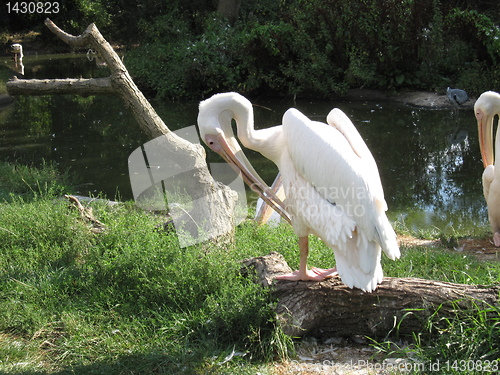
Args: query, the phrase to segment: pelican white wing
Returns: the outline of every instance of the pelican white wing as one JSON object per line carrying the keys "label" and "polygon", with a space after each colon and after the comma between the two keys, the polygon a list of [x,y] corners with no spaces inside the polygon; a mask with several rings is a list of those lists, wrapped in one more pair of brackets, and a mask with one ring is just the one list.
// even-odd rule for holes
{"label": "pelican white wing", "polygon": [[344,112],[337,108],[335,108],[327,115],[327,123],[341,132],[349,143],[353,150],[363,161],[365,177],[370,179],[370,187],[373,192],[376,203],[381,205],[383,210],[387,211],[387,205],[384,198],[383,188],[380,179],[377,165],[373,156],[361,136],[352,122]]}
{"label": "pelican white wing", "polygon": [[[296,230],[308,230],[319,237],[335,251],[338,271],[345,285],[358,287],[366,290],[373,290],[382,277],[382,270],[380,264],[380,246],[391,260],[399,257],[399,250],[394,232],[385,214],[386,207],[380,182],[373,179],[373,165],[358,155],[346,137],[334,127],[312,121],[295,109],[289,109],[283,117],[283,131],[288,151],[288,157],[282,158],[281,166],[283,178],[291,176],[289,181],[284,181],[287,199],[292,201],[286,203],[295,219],[294,226]],[[290,171],[295,170],[295,174]]]}

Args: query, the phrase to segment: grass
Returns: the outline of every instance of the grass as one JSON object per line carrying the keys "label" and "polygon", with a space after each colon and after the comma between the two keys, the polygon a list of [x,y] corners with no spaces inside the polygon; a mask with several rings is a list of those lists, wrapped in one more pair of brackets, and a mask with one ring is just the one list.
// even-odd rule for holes
{"label": "grass", "polygon": [[379,342],[372,340],[374,347],[389,357],[405,358],[410,368],[422,370],[416,373],[451,374],[476,374],[497,373],[500,368],[500,311],[498,306],[482,306],[476,305],[468,311],[464,311],[457,306],[456,315],[452,316],[441,316],[439,307],[426,324],[423,332],[414,332],[411,344],[401,341],[397,344],[390,340]]}
{"label": "grass", "polygon": [[[474,304],[470,310],[465,311],[457,305],[455,315],[449,316],[440,313],[440,306],[426,323],[423,332],[414,332],[413,337],[396,340],[390,339],[383,341],[371,340],[373,346],[388,357],[398,357],[406,359],[413,369],[420,369],[416,373],[431,374],[472,374],[495,373],[500,367],[500,306],[493,306]],[[440,241],[441,247],[420,246],[402,247],[402,258],[396,262],[382,259],[385,275],[395,277],[418,277],[455,283],[478,285],[500,285],[500,263],[480,260],[472,254],[455,251],[449,242],[455,243],[458,239],[468,237],[466,233],[456,233],[452,240],[435,228],[431,228],[425,237],[423,230],[413,235]],[[405,228],[398,228],[406,235],[411,235]],[[486,230],[483,237],[489,238],[490,234]]]}
{"label": "grass", "polygon": [[[296,238],[287,224],[277,228],[259,227],[249,220],[237,228],[235,246],[219,247],[207,243],[181,249],[174,234],[156,230],[158,218],[137,209],[131,203],[112,208],[103,204],[94,206],[94,215],[108,227],[104,233],[94,234],[60,195],[68,191],[68,176],[60,176],[50,164],[37,168],[0,164],[0,316],[0,373],[19,374],[101,374],[151,374],[272,374],[271,361],[285,358],[293,353],[293,342],[282,333],[275,321],[273,307],[275,303],[267,292],[239,273],[239,260],[276,251],[284,255],[292,268],[298,266]],[[437,312],[426,332],[416,334],[411,345],[396,350],[393,343],[375,343],[383,352],[427,360],[444,358],[499,359],[500,316],[496,307],[470,312],[470,319],[441,318]],[[447,250],[419,247],[403,249],[402,259],[396,262],[383,261],[387,276],[410,276],[473,284],[499,284],[500,270],[497,263],[479,262],[475,258]],[[311,239],[311,265],[330,266],[333,258],[331,252],[319,240]]]}
{"label": "grass", "polygon": [[[107,227],[106,233],[96,235],[80,220],[78,212],[70,207],[66,200],[56,198],[66,189],[53,185],[52,167],[32,168],[30,174],[22,166],[2,165],[4,179],[0,188],[4,199],[0,207],[0,371],[11,373],[51,373],[55,371],[85,373],[121,373],[126,370],[135,373],[243,373],[247,371],[242,364],[252,360],[252,369],[259,368],[259,362],[286,356],[292,347],[288,338],[281,334],[274,321],[273,303],[267,292],[240,274],[238,260],[260,254],[259,246],[221,248],[205,244],[182,249],[178,245],[175,235],[156,230],[158,219],[129,205],[113,208],[103,205],[94,207],[94,213]],[[250,226],[246,230],[249,236],[259,236],[260,229]],[[237,354],[230,362],[222,363],[234,349]],[[9,185],[16,194],[7,193]]]}
{"label": "grass", "polygon": [[[114,212],[104,209],[98,210],[101,218],[108,226],[108,231],[96,238],[63,201],[56,202],[44,200],[27,203],[12,203],[0,207],[2,218],[0,238],[3,242],[0,266],[1,294],[0,313],[0,331],[25,342],[18,351],[43,359],[43,367],[57,368],[62,364],[78,368],[79,373],[98,371],[107,366],[107,373],[119,373],[130,366],[145,374],[154,367],[163,373],[186,373],[205,372],[223,359],[233,346],[263,360],[280,352],[279,346],[287,346],[285,338],[276,336],[270,297],[255,284],[239,275],[236,254],[230,249],[199,247],[180,250],[174,236],[155,231],[151,218],[146,214],[126,208]],[[0,349],[0,358],[16,358],[16,353],[11,353],[13,344]],[[14,370],[26,361],[11,360],[9,371]],[[39,369],[40,362],[34,366]]]}
{"label": "grass", "polygon": [[19,164],[0,162],[0,201],[9,201],[14,197],[19,198],[30,199],[41,197],[59,196],[69,189],[72,181],[68,173],[60,174],[55,165],[42,161],[41,167],[28,166]]}

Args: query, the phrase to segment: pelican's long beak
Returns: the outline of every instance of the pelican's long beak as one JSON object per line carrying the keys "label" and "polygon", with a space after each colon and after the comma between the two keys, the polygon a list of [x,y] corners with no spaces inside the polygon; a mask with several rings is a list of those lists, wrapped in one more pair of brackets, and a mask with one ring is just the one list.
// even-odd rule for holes
{"label": "pelican's long beak", "polygon": [[485,114],[481,109],[476,109],[475,114],[477,120],[478,126],[478,136],[480,145],[480,149],[484,167],[485,168],[489,165],[494,165],[493,136],[493,124],[494,116],[490,116]]}
{"label": "pelican's long beak", "polygon": [[291,220],[289,215],[286,210],[283,202],[269,186],[264,182],[251,165],[234,137],[227,140],[223,133],[216,135],[207,135],[205,141],[209,147],[223,157],[225,161],[229,163],[242,177],[245,182],[253,191],[257,192],[262,199],[285,219],[291,224]]}
{"label": "pelican's long beak", "polygon": [[[264,201],[260,208],[256,214],[255,219],[259,224],[263,224],[267,223],[271,216],[273,212],[273,208]],[[282,182],[282,178],[280,173],[278,173],[271,187],[271,189],[282,202],[285,197],[284,187]]]}

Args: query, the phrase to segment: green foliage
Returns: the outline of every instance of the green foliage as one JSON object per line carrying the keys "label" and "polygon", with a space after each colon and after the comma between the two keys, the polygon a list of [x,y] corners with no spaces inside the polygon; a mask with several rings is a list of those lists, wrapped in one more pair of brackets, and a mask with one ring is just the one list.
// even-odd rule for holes
{"label": "green foliage", "polygon": [[449,15],[449,21],[451,25],[455,30],[461,29],[467,33],[471,41],[477,42],[484,47],[492,63],[496,64],[500,63],[500,25],[496,24],[490,17],[475,10],[462,10],[454,9]]}
{"label": "green foliage", "polygon": [[[455,67],[454,71],[447,73],[456,79],[457,83],[462,87],[467,87],[469,92],[478,95],[485,90],[498,90],[500,83],[499,73],[500,69],[500,25],[496,24],[490,17],[475,10],[466,10],[452,9],[446,20],[447,29],[451,37],[448,49],[449,53],[444,63],[448,67]],[[467,63],[457,66],[461,60]]]}
{"label": "green foliage", "polygon": [[[94,23],[105,30],[110,25],[112,16],[113,8],[107,6],[106,1],[98,0],[74,0],[65,2],[62,6],[65,6],[68,13],[65,18],[67,18],[72,29],[78,31],[78,34],[87,27],[90,23]],[[73,17],[69,16],[72,12],[74,15]],[[75,10],[79,13],[73,13]],[[78,17],[75,16],[78,14]]]}
{"label": "green foliage", "polygon": [[[284,0],[276,1],[250,0],[241,5],[239,20],[232,26],[216,12],[217,2],[170,0],[164,3],[154,0],[140,0],[129,2],[122,0],[101,1],[72,0],[60,3],[64,19],[54,21],[69,32],[80,34],[90,22],[95,22],[107,39],[137,46],[127,53],[127,66],[144,89],[150,89],[158,98],[181,99],[197,99],[219,91],[237,90],[245,94],[267,94],[331,97],[342,93],[351,88],[365,87],[381,89],[413,89],[442,90],[448,86],[459,86],[473,95],[489,90],[499,90],[500,43],[497,7],[493,4],[465,2],[455,4],[442,0],[402,1]],[[23,26],[44,30],[35,16],[10,14],[6,25],[14,32]]]}
{"label": "green foliage", "polygon": [[[227,47],[231,42],[231,33],[210,33],[210,26],[207,26],[207,33],[199,37],[190,34],[180,15],[175,12],[171,15],[159,17],[153,25],[145,23],[142,27],[146,33],[150,30],[155,30],[150,33],[151,39],[148,43],[133,51],[130,56],[132,73],[139,76],[139,81],[146,78],[146,84],[153,88],[159,98],[176,98],[189,96],[188,89],[198,92],[208,86],[216,86],[224,82],[229,86],[232,76],[229,67],[233,65],[231,61],[232,57],[226,53]],[[215,20],[217,25],[214,29],[221,27],[221,23]],[[217,49],[211,47],[216,45]]]}
{"label": "green foliage", "polygon": [[25,200],[35,197],[54,197],[66,193],[70,182],[70,178],[68,174],[60,174],[56,168],[55,165],[43,162],[39,168],[26,166],[18,164],[4,163],[0,162],[0,176],[3,176],[0,180],[0,202],[17,197],[21,197]]}
{"label": "green foliage", "polygon": [[435,90],[456,84],[475,94],[498,86],[498,28],[487,15],[475,10],[448,7],[440,0],[410,1],[363,1],[353,2],[322,0],[292,0],[262,4],[257,0],[242,6],[240,21],[231,27],[215,13],[197,13],[189,17],[189,12],[167,11],[152,23],[146,23],[142,29],[148,42],[130,54],[129,64],[132,72],[162,98],[174,99],[200,97],[219,91],[237,90],[243,93],[255,93],[331,97],[354,87],[368,87],[386,89],[408,88]]}

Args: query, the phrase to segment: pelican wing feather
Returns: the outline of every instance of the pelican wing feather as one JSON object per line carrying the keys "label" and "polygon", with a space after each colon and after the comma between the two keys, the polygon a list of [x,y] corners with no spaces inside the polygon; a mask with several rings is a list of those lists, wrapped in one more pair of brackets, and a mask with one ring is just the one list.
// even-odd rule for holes
{"label": "pelican wing feather", "polygon": [[[366,158],[360,156],[355,151],[346,137],[337,129],[322,123],[312,121],[295,109],[290,109],[285,114],[283,120],[283,127],[290,158],[296,170],[308,183],[312,185],[322,199],[338,209],[329,211],[334,215],[327,220],[323,217],[319,219],[330,224],[339,220],[339,211],[355,223],[355,229],[348,225],[347,228],[361,232],[366,242],[374,241],[378,243],[390,258],[395,259],[400,255],[394,232],[385,214],[386,205],[383,196],[380,180],[373,178],[373,164],[366,162]],[[339,232],[336,239],[341,238],[343,234]],[[358,145],[358,152],[363,149]],[[334,244],[336,241],[327,241]]]}

